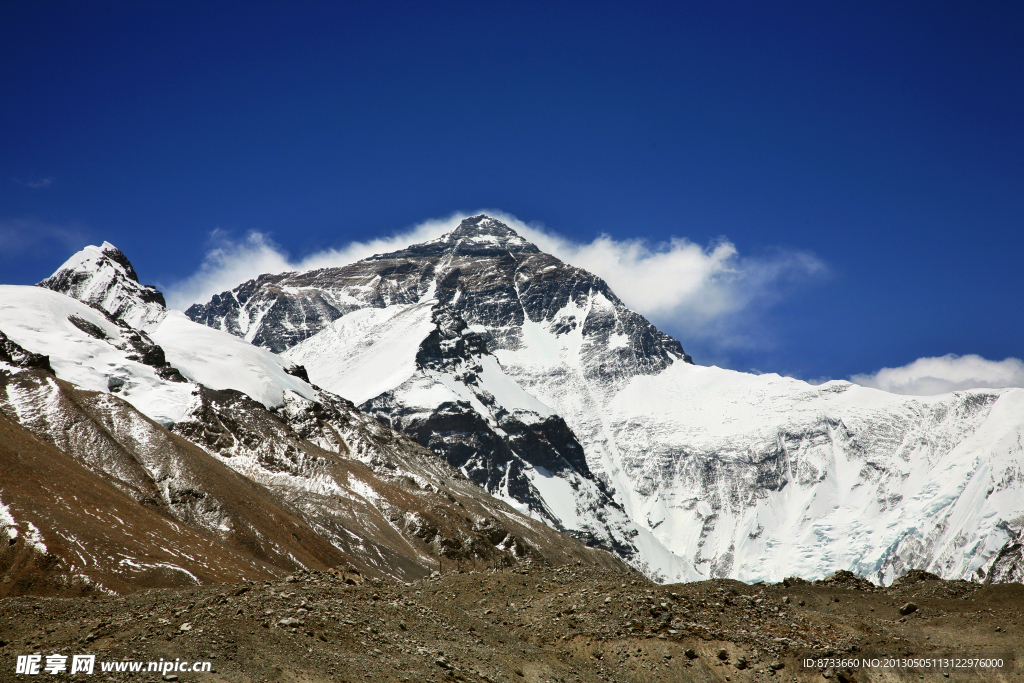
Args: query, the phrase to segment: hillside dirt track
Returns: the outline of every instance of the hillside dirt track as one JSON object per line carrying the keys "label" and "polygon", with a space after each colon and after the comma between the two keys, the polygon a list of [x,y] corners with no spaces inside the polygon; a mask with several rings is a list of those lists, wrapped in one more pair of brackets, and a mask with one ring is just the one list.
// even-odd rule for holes
{"label": "hillside dirt track", "polygon": [[[631,573],[574,566],[444,574],[408,584],[363,577],[351,570],[294,574],[287,581],[212,585],[188,589],[152,589],[125,596],[98,595],[74,598],[18,597],[0,599],[0,681],[50,680],[243,682],[466,681],[476,682],[677,681],[1023,681],[1021,660],[1024,584],[982,586],[914,572],[893,588],[877,588],[845,572],[813,584],[797,580],[753,586],[729,580],[657,586]],[[866,658],[968,656],[1003,657],[1003,669],[925,670],[803,667],[804,657]],[[17,655],[96,654],[96,674],[16,675]],[[100,661],[155,660],[211,661],[209,674],[101,673]],[[910,601],[918,609],[902,615]]]}

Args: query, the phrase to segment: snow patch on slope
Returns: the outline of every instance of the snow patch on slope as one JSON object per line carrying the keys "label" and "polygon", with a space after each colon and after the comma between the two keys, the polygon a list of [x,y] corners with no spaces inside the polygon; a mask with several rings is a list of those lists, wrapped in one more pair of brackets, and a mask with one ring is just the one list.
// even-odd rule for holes
{"label": "snow patch on slope", "polygon": [[37,527],[31,521],[26,521],[27,531],[25,539],[27,547],[41,554],[45,555],[48,551],[47,547],[44,542],[43,536]]}
{"label": "snow patch on slope", "polygon": [[18,537],[19,532],[16,526],[16,522],[8,507],[0,500],[0,527],[4,532],[8,539],[14,539]]}
{"label": "snow patch on slope", "polygon": [[490,354],[480,357],[478,361],[482,369],[477,374],[478,381],[475,386],[492,397],[499,406],[517,415],[524,413],[531,414],[545,418],[554,415],[554,411],[531,394],[526,391],[504,372],[496,358]]}
{"label": "snow patch on slope", "polygon": [[[192,400],[192,385],[163,380],[153,367],[127,358],[128,354],[113,344],[121,339],[123,330],[93,308],[60,293],[37,287],[0,285],[0,329],[11,339],[26,349],[49,356],[51,366],[58,377],[90,391],[109,392],[112,384],[118,385],[118,394],[143,413],[166,426],[181,419]],[[86,332],[83,327],[99,332],[104,338]]]}
{"label": "snow patch on slope", "polygon": [[282,356],[305,367],[312,382],[357,404],[373,398],[402,384],[416,372],[416,355],[421,343],[433,329],[431,310],[436,301],[428,300],[412,305],[396,305],[383,308],[363,308],[345,315],[320,332],[285,352]]}
{"label": "snow patch on slope", "polygon": [[536,466],[527,471],[527,476],[532,484],[536,487],[550,511],[565,528],[577,530],[585,527],[585,521],[580,513],[572,483],[568,479],[557,475],[540,466]]}
{"label": "snow patch on slope", "polygon": [[151,332],[151,338],[164,349],[167,360],[188,379],[216,390],[233,389],[240,391],[269,408],[284,404],[284,392],[291,391],[311,400],[316,393],[311,386],[302,380],[287,373],[284,368],[292,365],[278,356],[227,333],[192,322],[179,311],[168,311],[167,317]]}

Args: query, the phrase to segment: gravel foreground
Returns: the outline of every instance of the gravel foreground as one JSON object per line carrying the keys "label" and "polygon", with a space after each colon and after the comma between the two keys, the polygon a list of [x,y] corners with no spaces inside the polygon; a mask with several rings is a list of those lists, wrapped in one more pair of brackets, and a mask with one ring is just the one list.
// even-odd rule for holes
{"label": "gravel foreground", "polygon": [[[14,597],[0,600],[0,681],[62,680],[155,682],[165,680],[244,683],[282,682],[297,683],[376,681],[448,682],[721,681],[1020,681],[1024,584],[982,586],[914,571],[889,588],[877,588],[845,571],[813,584],[796,578],[774,585],[721,580],[659,586],[630,573],[576,566],[444,574],[408,584],[364,578],[351,569],[294,574],[285,581],[223,584],[186,589],[153,589],[126,596],[97,595],[83,598]],[[17,657],[34,653],[68,655],[95,654],[95,673],[15,674]],[[101,662],[162,661],[210,662],[210,672],[116,672],[101,672]],[[1003,658],[1004,668],[907,668],[891,658]],[[879,666],[865,667],[862,662],[873,657]]]}

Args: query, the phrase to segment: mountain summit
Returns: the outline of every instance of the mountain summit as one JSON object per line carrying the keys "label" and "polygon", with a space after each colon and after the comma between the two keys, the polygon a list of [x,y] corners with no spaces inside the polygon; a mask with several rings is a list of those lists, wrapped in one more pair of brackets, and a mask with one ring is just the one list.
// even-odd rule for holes
{"label": "mountain summit", "polygon": [[453,306],[468,323],[497,315],[513,325],[507,329],[513,335],[524,320],[547,319],[569,301],[581,301],[590,294],[602,296],[617,313],[614,327],[630,338],[628,343],[615,346],[617,358],[635,360],[639,372],[656,372],[677,360],[693,363],[677,340],[659,331],[644,318],[626,308],[602,278],[547,255],[499,220],[483,214],[464,219],[457,228],[442,237],[341,267],[291,273],[261,275],[227,292],[213,296],[209,303],[192,305],[185,313],[193,320],[224,330],[279,353],[317,333],[341,316],[360,308],[415,303],[430,290],[440,304]]}
{"label": "mountain summit", "polygon": [[[638,375],[657,373],[674,363],[692,363],[680,344],[624,305],[601,278],[544,253],[502,222],[484,214],[464,219],[456,229],[439,238],[338,268],[260,276],[185,312],[191,319],[245,338],[308,368],[312,382],[352,400],[385,424],[408,433],[492,493],[588,543],[609,549],[667,579],[696,578],[687,562],[657,549],[659,544],[627,518],[606,479],[593,473],[578,435],[552,407],[528,389],[504,366],[503,352],[529,352],[541,334],[569,344],[573,352],[564,359],[596,385],[612,387]],[[646,557],[661,552],[654,564]]]}
{"label": "mountain summit", "polygon": [[497,220],[483,214],[464,219],[456,229],[446,235],[449,240],[483,238],[493,238],[500,241],[525,241],[513,229]]}
{"label": "mountain summit", "polygon": [[413,246],[408,249],[384,255],[380,258],[392,258],[401,255],[424,255],[430,253],[471,254],[480,255],[505,251],[512,253],[540,253],[539,249],[505,224],[485,214],[481,214],[463,220],[455,229],[437,239]]}

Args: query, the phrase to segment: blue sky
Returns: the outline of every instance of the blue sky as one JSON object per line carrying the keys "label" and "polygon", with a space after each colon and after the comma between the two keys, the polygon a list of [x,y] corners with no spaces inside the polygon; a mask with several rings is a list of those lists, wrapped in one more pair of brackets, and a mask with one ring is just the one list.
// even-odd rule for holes
{"label": "blue sky", "polygon": [[144,279],[174,292],[231,260],[269,251],[291,264],[388,236],[417,234],[426,220],[498,208],[537,229],[623,289],[652,273],[696,284],[656,301],[663,287],[637,285],[626,299],[679,339],[698,362],[808,377],[846,377],[947,354],[977,354],[992,361],[1024,355],[1024,5],[1020,3],[392,3],[8,2],[0,3],[0,282],[28,285],[44,278],[81,245],[108,240],[125,250]]}

